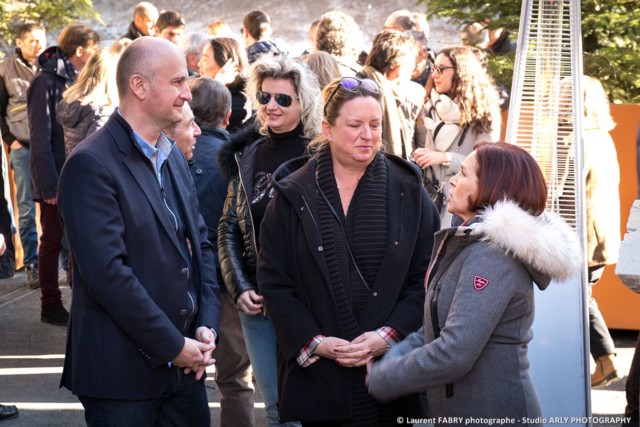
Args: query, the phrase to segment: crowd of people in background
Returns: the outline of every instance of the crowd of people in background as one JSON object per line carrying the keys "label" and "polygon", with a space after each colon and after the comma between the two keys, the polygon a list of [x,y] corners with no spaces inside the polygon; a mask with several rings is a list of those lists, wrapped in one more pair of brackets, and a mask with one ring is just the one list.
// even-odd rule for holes
{"label": "crowd of people in background", "polygon": [[[123,37],[106,46],[97,30],[79,22],[63,27],[55,46],[46,47],[44,25],[26,22],[15,27],[15,54],[0,63],[0,127],[13,172],[18,205],[0,204],[0,231],[3,238],[0,279],[15,274],[12,209],[16,208],[28,284],[41,292],[41,322],[68,327],[68,342],[62,384],[80,398],[88,425],[210,425],[203,375],[215,359],[215,381],[220,393],[220,426],[254,426],[254,379],[265,401],[268,426],[356,426],[397,425],[405,417],[541,417],[540,401],[528,369],[527,345],[532,338],[534,285],[544,290],[552,280],[564,280],[580,268],[579,243],[573,231],[560,218],[546,212],[547,188],[540,168],[525,150],[501,141],[502,113],[509,99],[486,71],[486,55],[504,55],[516,48],[505,30],[487,28],[488,21],[466,26],[459,45],[432,52],[426,15],[401,9],[390,14],[369,47],[361,46],[362,31],[352,15],[333,9],[309,25],[310,49],[297,55],[274,31],[269,13],[257,9],[245,14],[239,34],[223,20],[212,21],[206,32],[189,32],[183,15],[142,1]],[[620,224],[597,217],[595,197],[609,196],[608,208],[619,202],[617,165],[607,110],[594,122],[586,107],[586,160],[608,158],[610,167],[589,162],[587,216],[595,231],[589,235],[589,282],[595,285],[605,265],[615,263]],[[589,306],[593,358],[597,361],[592,385],[605,385],[619,379],[613,344],[593,297]],[[71,309],[64,307],[58,282],[61,267],[73,289]],[[17,409],[0,405],[0,420],[17,415]],[[42,231],[38,245],[34,202],[38,204]],[[588,78],[585,90],[602,90],[596,79]],[[609,110],[605,98],[588,102]],[[609,224],[606,241],[599,227]]]}

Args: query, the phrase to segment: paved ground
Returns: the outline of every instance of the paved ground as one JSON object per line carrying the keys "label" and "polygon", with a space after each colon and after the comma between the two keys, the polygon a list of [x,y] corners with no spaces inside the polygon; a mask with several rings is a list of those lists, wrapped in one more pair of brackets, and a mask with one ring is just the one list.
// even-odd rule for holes
{"label": "paved ground", "polygon": [[[58,387],[62,370],[65,345],[66,328],[40,322],[40,289],[33,291],[26,284],[25,272],[20,272],[13,278],[0,281],[0,403],[18,405],[20,416],[2,423],[2,427],[64,427],[85,425],[82,408],[77,399],[68,390]],[[207,378],[206,384],[211,410],[212,427],[219,427],[219,397],[214,381]],[[262,398],[258,395],[256,399],[256,426],[267,426]],[[61,282],[64,304],[68,309],[71,299],[70,288]]]}
{"label": "paved ground", "polygon": [[[34,291],[25,286],[26,278],[22,272],[11,279],[0,280],[0,403],[17,405],[20,410],[19,418],[2,422],[2,427],[69,426],[84,426],[83,410],[76,398],[65,389],[58,388],[63,359],[66,329],[39,322],[39,291]],[[593,416],[623,416],[625,404],[624,385],[626,379],[604,389],[591,391]],[[626,331],[612,331],[618,349],[621,372],[628,372],[635,345],[636,332]],[[212,426],[219,427],[219,398],[214,382],[208,379],[206,383],[210,402]],[[258,396],[256,400],[257,414],[256,427],[266,426],[262,399]],[[68,308],[70,300],[70,288],[63,286],[63,301]]]}

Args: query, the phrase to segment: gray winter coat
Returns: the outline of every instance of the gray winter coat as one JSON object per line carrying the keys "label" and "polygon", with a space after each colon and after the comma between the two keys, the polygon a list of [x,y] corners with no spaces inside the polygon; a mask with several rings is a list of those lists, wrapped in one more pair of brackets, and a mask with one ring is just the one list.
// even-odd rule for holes
{"label": "gray winter coat", "polygon": [[427,390],[428,417],[465,417],[459,424],[475,425],[471,418],[513,418],[517,424],[541,416],[540,401],[530,374],[526,347],[533,337],[531,328],[534,318],[534,283],[541,289],[545,289],[552,279],[564,280],[580,267],[581,257],[577,235],[561,220],[551,213],[533,217],[511,202],[501,202],[476,217],[468,225],[437,232],[428,278],[423,327],[390,350],[381,361],[375,362],[369,374],[369,388],[372,395],[383,402],[408,394]]}

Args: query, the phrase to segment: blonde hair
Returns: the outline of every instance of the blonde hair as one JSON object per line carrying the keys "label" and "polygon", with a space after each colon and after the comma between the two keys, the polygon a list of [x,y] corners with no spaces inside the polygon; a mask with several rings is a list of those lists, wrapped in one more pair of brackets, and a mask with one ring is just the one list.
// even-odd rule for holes
{"label": "blonde hair", "polygon": [[[581,79],[581,86],[583,106],[582,129],[595,129],[607,132],[611,131],[616,125],[611,115],[609,101],[605,91],[600,81],[596,78],[589,76],[583,75]],[[574,114],[571,101],[572,91],[574,87],[573,80],[569,77],[564,77],[560,84],[560,100],[561,104],[560,109],[561,114],[560,119],[563,124],[573,124],[574,120]]]}
{"label": "blonde hair", "polygon": [[260,127],[260,134],[268,135],[268,127],[265,115],[256,99],[256,93],[261,90],[263,81],[267,78],[289,80],[293,86],[302,108],[301,121],[303,125],[305,137],[311,138],[321,132],[321,119],[319,93],[316,77],[306,64],[298,59],[264,54],[252,66],[248,86],[250,99],[254,100],[254,106],[258,112],[257,121]]}
{"label": "blonde hair", "polygon": [[229,26],[225,21],[221,20],[217,20],[212,22],[208,26],[208,34],[214,36],[220,36],[224,37],[235,36],[233,32]]}
{"label": "blonde hair", "polygon": [[109,50],[104,48],[99,48],[89,59],[80,73],[75,83],[66,90],[63,94],[63,98],[68,104],[78,101],[83,105],[118,105],[118,95],[115,80],[115,66],[119,57],[109,52]]}
{"label": "blonde hair", "polygon": [[583,127],[586,129],[593,128],[609,132],[615,128],[616,124],[611,115],[609,101],[605,91],[600,81],[596,78],[589,76],[583,76],[581,81],[582,85],[584,118]]}
{"label": "blonde hair", "polygon": [[115,41],[109,48],[109,52],[115,57],[119,57],[124,51],[132,42],[132,40],[128,38],[123,37]]}
{"label": "blonde hair", "polygon": [[334,80],[341,77],[341,72],[338,63],[334,57],[328,53],[323,51],[317,51],[305,55],[301,57],[301,60],[307,64],[311,70],[316,76],[318,80],[318,85],[321,90]]}

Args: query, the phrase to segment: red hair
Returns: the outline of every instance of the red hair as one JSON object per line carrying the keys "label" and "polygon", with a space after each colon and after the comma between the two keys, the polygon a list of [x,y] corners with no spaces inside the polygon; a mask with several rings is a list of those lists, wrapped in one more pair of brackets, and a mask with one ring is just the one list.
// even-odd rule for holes
{"label": "red hair", "polygon": [[495,205],[498,201],[505,200],[515,201],[524,210],[535,216],[539,215],[545,210],[547,197],[547,186],[542,172],[538,164],[531,154],[519,146],[503,142],[492,143],[484,142],[475,145],[476,157],[478,165],[476,173],[478,180],[478,191],[475,200],[471,200],[470,206],[472,211],[479,211],[486,207]]}

